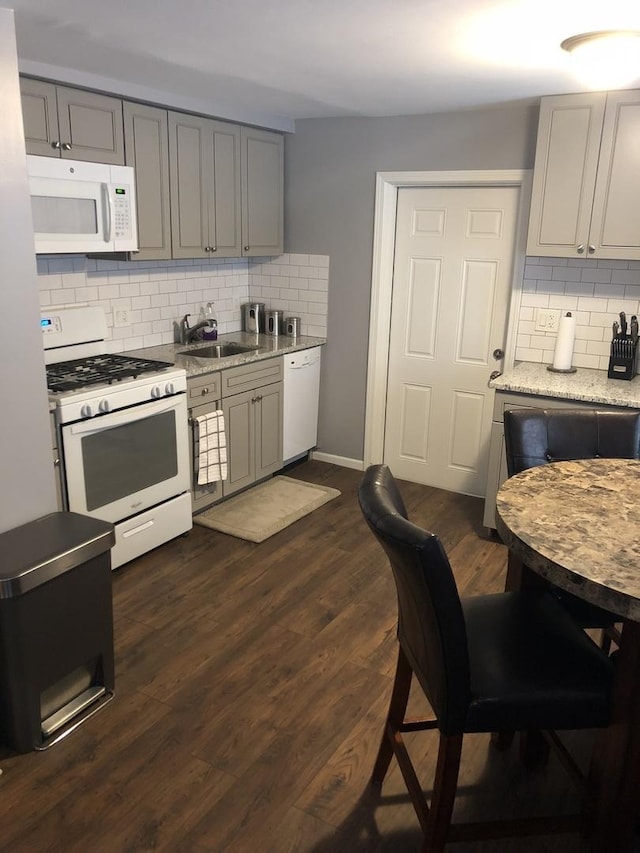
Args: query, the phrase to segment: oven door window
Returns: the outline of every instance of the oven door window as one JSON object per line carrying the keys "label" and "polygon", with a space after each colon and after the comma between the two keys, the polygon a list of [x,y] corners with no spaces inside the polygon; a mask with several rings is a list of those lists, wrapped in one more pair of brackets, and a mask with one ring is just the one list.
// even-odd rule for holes
{"label": "oven door window", "polygon": [[170,410],[150,417],[101,430],[81,438],[85,493],[87,511],[93,511],[176,477],[178,470],[178,457],[175,410]]}

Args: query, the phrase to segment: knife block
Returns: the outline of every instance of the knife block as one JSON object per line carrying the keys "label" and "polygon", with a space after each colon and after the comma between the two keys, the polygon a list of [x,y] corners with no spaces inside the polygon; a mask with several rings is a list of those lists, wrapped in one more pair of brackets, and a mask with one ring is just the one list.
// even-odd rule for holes
{"label": "knife block", "polygon": [[637,361],[638,351],[637,342],[630,336],[617,335],[611,342],[610,355],[608,371],[608,377],[615,379],[630,380],[637,374]]}

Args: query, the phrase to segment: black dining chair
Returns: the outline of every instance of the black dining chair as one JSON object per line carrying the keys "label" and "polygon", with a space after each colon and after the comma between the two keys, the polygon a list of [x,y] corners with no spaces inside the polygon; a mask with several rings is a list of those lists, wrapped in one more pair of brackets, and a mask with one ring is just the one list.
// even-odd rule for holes
{"label": "black dining chair", "polygon": [[[613,663],[547,591],[535,588],[460,599],[448,557],[436,535],[409,521],[397,484],[387,466],[375,465],[368,468],[357,493],[366,522],[388,556],[397,590],[399,651],[393,689],[382,740],[372,775],[372,783],[380,786],[395,755],[424,835],[423,853],[438,853],[451,841],[583,830],[581,814],[458,824],[451,823],[464,734],[543,729],[574,775],[582,775],[555,733],[559,730],[605,727],[610,721]],[[439,748],[430,804],[426,798],[403,739],[403,733],[438,729]],[[405,718],[410,686],[414,676],[433,709],[435,719],[411,720]]]}
{"label": "black dining chair", "polygon": [[[550,409],[522,407],[504,412],[504,429],[507,472],[510,477],[527,469],[552,462],[599,458],[619,458],[640,459],[640,410]],[[619,633],[615,627],[617,616],[556,587],[550,587],[553,593],[579,624],[585,628],[603,629],[602,647],[609,651],[612,640],[619,641]],[[542,579],[536,578],[536,583],[543,583]]]}

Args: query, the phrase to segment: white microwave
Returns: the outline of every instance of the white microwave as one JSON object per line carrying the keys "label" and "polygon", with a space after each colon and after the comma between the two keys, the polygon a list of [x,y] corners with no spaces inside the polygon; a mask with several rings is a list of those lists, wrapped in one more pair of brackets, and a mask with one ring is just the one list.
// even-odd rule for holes
{"label": "white microwave", "polygon": [[90,253],[132,251],[138,250],[134,168],[130,167],[28,155],[27,165],[32,211],[36,253]]}

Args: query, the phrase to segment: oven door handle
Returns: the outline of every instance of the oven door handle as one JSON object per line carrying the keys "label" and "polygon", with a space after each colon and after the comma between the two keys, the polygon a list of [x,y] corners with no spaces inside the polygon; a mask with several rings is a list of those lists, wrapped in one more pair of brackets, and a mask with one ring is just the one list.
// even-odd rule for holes
{"label": "oven door handle", "polygon": [[181,402],[186,406],[186,400],[183,395],[173,395],[165,401],[159,401],[135,408],[131,407],[74,424],[69,427],[70,434],[76,436],[88,435],[99,432],[105,429],[142,420],[154,415],[161,414],[173,410],[178,410]]}

